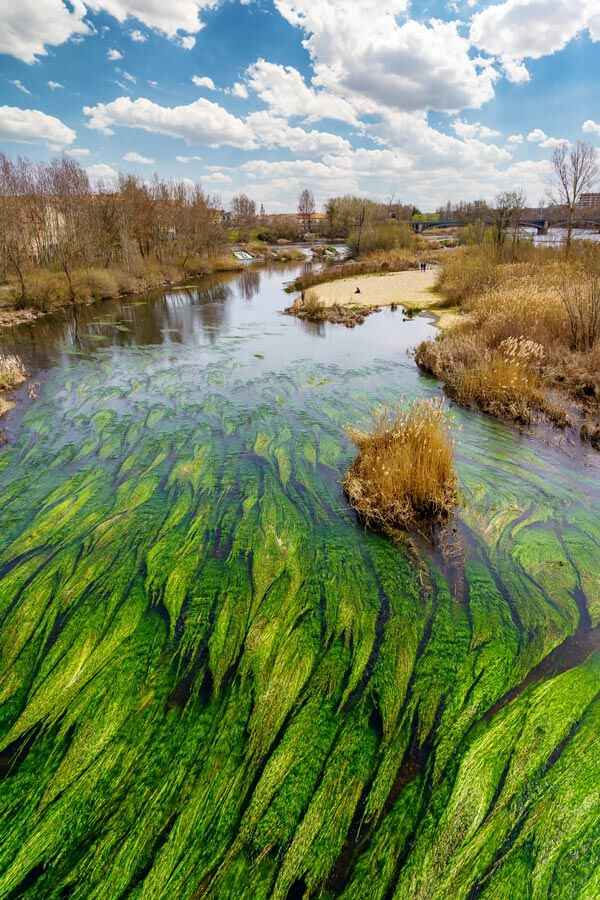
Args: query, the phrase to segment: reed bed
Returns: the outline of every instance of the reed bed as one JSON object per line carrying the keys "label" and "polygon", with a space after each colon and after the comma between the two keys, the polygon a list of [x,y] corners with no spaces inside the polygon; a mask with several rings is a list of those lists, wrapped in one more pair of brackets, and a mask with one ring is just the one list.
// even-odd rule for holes
{"label": "reed bed", "polygon": [[0,354],[0,391],[9,391],[26,381],[29,374],[27,368],[23,362],[18,356],[10,354]]}
{"label": "reed bed", "polygon": [[11,306],[21,309],[30,309],[44,313],[67,306],[72,303],[86,303],[159,288],[166,285],[183,282],[189,279],[222,272],[239,272],[245,268],[245,264],[228,255],[210,257],[193,254],[170,263],[160,264],[155,260],[133,259],[129,270],[119,267],[87,266],[74,270],[70,276],[75,300],[71,298],[71,287],[65,273],[45,269],[34,269],[24,275],[25,294],[15,293],[15,287],[5,299],[4,306]]}
{"label": "reed bed", "polygon": [[495,416],[527,425],[541,415],[561,427],[568,425],[576,406],[592,421],[582,436],[586,438],[600,420],[600,251],[594,247],[581,247],[568,261],[557,252],[530,248],[522,253],[523,259],[506,261],[488,248],[462,248],[442,265],[439,287],[447,298],[460,302],[464,315],[457,325],[434,340],[423,343],[416,349],[415,358],[422,368],[444,379],[448,394],[464,405],[475,406]]}
{"label": "reed bed", "polygon": [[408,409],[376,415],[373,429],[366,433],[352,428],[349,434],[359,453],[344,477],[343,487],[351,505],[368,525],[387,530],[401,527],[420,526],[445,520],[457,501],[457,483],[453,455],[453,447],[443,405],[435,401],[418,399]]}

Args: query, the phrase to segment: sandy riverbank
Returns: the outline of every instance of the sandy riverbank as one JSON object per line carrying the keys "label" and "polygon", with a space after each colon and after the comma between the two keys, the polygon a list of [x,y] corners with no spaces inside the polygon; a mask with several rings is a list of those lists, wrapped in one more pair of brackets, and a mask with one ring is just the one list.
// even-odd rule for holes
{"label": "sandy riverbank", "polygon": [[[394,303],[405,305],[429,306],[440,300],[440,296],[432,291],[438,274],[433,268],[426,271],[412,270],[390,273],[361,275],[320,284],[309,289],[315,293],[322,304],[328,307],[336,304],[342,306],[388,306]],[[360,293],[355,293],[358,286]]]}
{"label": "sandy riverbank", "polygon": [[[320,284],[309,289],[323,306],[328,308],[337,305],[341,307],[384,307],[396,303],[408,309],[417,310],[429,310],[436,318],[440,328],[445,329],[451,326],[458,316],[453,309],[434,309],[443,298],[434,289],[437,277],[436,269],[430,268],[425,271],[411,270],[389,273],[361,275]],[[355,293],[358,286],[360,293]]]}

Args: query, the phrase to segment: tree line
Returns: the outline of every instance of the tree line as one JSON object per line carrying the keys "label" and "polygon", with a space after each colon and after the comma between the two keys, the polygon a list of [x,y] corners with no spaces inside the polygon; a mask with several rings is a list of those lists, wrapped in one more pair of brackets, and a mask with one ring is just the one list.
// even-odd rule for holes
{"label": "tree line", "polygon": [[58,156],[47,162],[38,162],[22,157],[12,158],[0,153],[0,269],[5,281],[11,273],[17,278],[23,298],[26,292],[25,275],[30,267],[41,266],[63,272],[74,300],[73,271],[83,265],[106,267],[118,265],[130,273],[135,264],[151,259],[159,264],[184,265],[192,255],[216,255],[226,240],[218,201],[204,192],[200,185],[181,181],[155,179],[149,183],[134,175],[119,175],[114,183],[98,182],[93,190],[86,173],[76,160],[67,155]]}

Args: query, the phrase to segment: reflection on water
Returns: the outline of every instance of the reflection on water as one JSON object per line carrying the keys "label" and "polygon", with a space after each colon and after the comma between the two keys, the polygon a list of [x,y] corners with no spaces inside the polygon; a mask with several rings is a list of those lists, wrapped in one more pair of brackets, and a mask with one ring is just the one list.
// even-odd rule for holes
{"label": "reflection on water", "polygon": [[[566,241],[567,231],[565,228],[557,227],[550,227],[547,234],[538,234],[536,229],[527,228],[523,228],[522,231],[527,234],[532,236],[533,242],[536,246],[541,246],[556,247],[561,245]],[[574,229],[572,236],[572,240],[597,242],[600,241],[600,234],[598,230],[578,229]]]}
{"label": "reflection on water", "polygon": [[371,358],[374,352],[382,357],[392,353],[402,358],[409,348],[432,333],[432,326],[422,317],[403,323],[401,312],[382,311],[369,317],[362,328],[351,330],[326,323],[306,322],[281,314],[291,299],[282,289],[285,284],[310,267],[310,263],[293,264],[206,277],[197,283],[137,297],[128,297],[62,311],[3,333],[2,342],[7,351],[19,353],[33,370],[50,368],[54,364],[65,364],[72,353],[94,354],[99,351],[130,346],[184,345],[197,351],[220,350],[248,342],[252,343],[253,353],[264,356],[266,365],[282,368],[294,358],[320,358],[324,363],[346,359],[351,353],[361,361]]}
{"label": "reflection on water", "polygon": [[246,269],[239,277],[237,282],[241,296],[246,300],[251,300],[259,292],[261,281],[260,272],[256,270]]}

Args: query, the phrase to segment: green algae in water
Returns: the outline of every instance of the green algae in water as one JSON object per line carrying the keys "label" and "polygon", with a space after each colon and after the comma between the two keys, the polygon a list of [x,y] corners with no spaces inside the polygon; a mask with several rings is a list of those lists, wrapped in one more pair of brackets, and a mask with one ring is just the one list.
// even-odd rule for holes
{"label": "green algae in water", "polygon": [[[457,464],[466,505],[459,515],[465,543],[461,596],[432,557],[419,557],[360,527],[341,495],[340,478],[352,455],[343,427],[396,395],[394,366],[347,370],[299,365],[245,379],[229,360],[202,365],[164,353],[130,350],[110,359],[73,360],[69,378],[54,380],[30,412],[0,468],[0,762],[0,896],[99,898],[341,896],[346,898],[595,897],[600,863],[597,736],[599,721],[600,656],[577,651],[577,636],[598,621],[598,495],[585,472],[563,482],[560,463],[521,449],[509,433],[465,413]],[[553,650],[574,636],[575,658],[543,669]]]}

